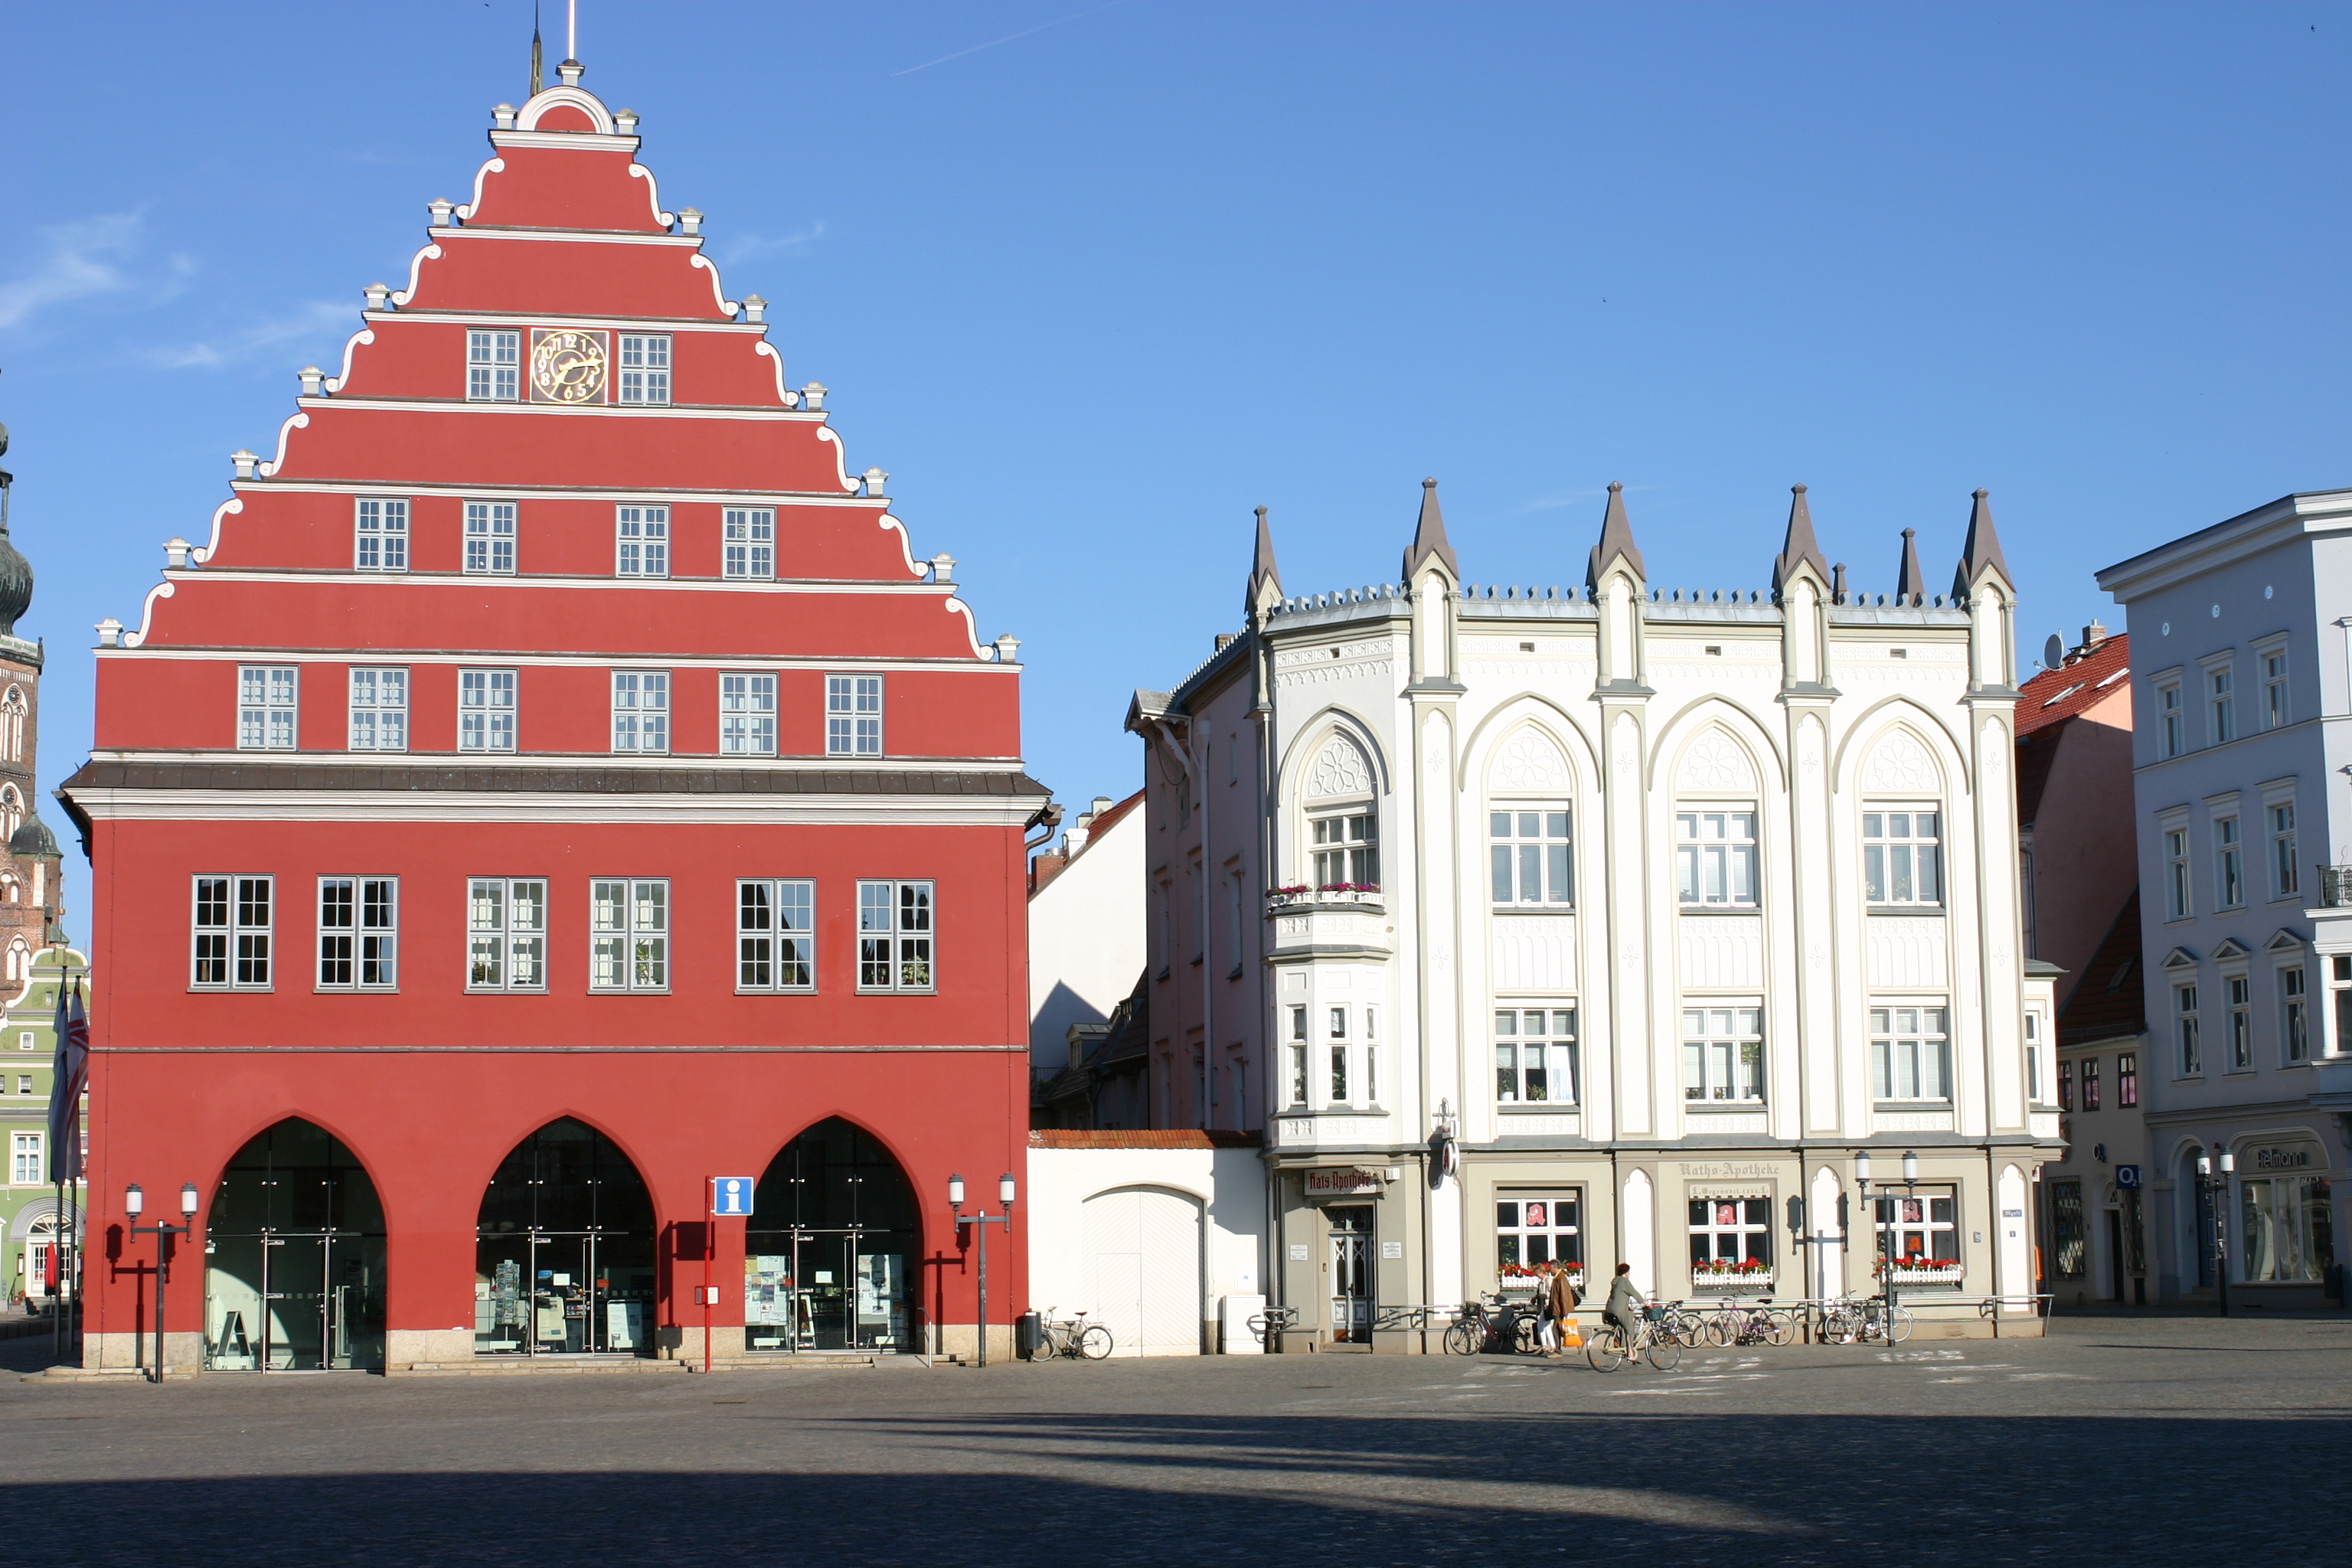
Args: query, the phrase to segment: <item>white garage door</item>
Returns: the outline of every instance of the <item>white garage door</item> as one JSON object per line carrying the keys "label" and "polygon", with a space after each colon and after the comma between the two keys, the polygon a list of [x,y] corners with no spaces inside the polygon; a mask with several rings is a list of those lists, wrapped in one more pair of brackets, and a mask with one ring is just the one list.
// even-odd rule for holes
{"label": "white garage door", "polygon": [[1096,1195],[1085,1202],[1083,1231],[1091,1320],[1106,1324],[1114,1337],[1116,1355],[1199,1354],[1202,1322],[1202,1217],[1199,1202],[1184,1194],[1153,1188],[1129,1188]]}

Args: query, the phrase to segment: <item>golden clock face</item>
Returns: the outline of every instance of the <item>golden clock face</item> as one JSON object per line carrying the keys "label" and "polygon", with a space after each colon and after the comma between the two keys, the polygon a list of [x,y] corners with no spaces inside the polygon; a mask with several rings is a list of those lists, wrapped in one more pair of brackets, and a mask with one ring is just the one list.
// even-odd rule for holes
{"label": "golden clock face", "polygon": [[536,335],[531,356],[531,383],[534,399],[572,404],[586,403],[601,397],[606,383],[607,353],[601,335],[572,331],[551,331]]}

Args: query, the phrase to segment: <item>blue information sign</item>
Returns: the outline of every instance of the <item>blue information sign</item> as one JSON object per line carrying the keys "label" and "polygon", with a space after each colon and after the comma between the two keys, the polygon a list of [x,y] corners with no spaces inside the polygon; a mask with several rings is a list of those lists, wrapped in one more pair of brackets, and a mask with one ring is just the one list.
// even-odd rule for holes
{"label": "blue information sign", "polygon": [[711,1179],[712,1193],[711,1212],[716,1216],[748,1216],[752,1213],[754,1181],[749,1177],[721,1177]]}
{"label": "blue information sign", "polygon": [[2121,1189],[2137,1189],[2141,1187],[2141,1168],[2136,1164],[2117,1164],[2115,1169],[2116,1185]]}

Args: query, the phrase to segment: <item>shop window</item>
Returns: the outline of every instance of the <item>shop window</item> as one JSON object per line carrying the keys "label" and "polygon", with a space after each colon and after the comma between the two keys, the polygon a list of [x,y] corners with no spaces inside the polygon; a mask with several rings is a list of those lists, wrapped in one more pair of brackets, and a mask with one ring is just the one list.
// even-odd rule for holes
{"label": "shop window", "polygon": [[814,881],[803,879],[764,880],[738,881],[738,989],[745,992],[814,990]]}
{"label": "shop window", "polygon": [[1378,890],[1380,884],[1377,814],[1368,809],[1315,817],[1311,821],[1313,879],[1317,889]]}
{"label": "shop window", "polygon": [[1892,1257],[1899,1267],[1917,1268],[1958,1262],[1959,1255],[1956,1221],[1957,1199],[1952,1190],[1925,1189],[1873,1198],[1881,1257]]}
{"label": "shop window", "polygon": [[318,987],[322,990],[390,990],[397,985],[397,879],[328,877],[320,879]]}
{"label": "shop window", "polygon": [[2051,1220],[2051,1257],[2053,1274],[2061,1279],[2080,1279],[2084,1277],[2086,1263],[2086,1235],[2081,1181],[2070,1179],[2048,1183]]}
{"label": "shop window", "polygon": [[519,395],[520,333],[513,331],[469,331],[467,334],[467,398],[474,401],[516,401]]}
{"label": "shop window", "polygon": [[668,989],[669,886],[667,879],[591,880],[592,991],[661,992]]}
{"label": "shop window", "polygon": [[859,989],[868,991],[929,992],[935,988],[934,952],[934,882],[925,881],[861,881],[858,885],[860,944],[859,960]]}
{"label": "shop window", "polygon": [[667,405],[671,400],[671,337],[667,334],[621,334],[618,339],[618,402],[628,405]]}
{"label": "shop window", "polygon": [[1864,865],[1866,900],[1873,905],[1941,905],[1940,816],[1938,811],[1909,808],[1873,807],[1863,814]]}
{"label": "shop window", "polygon": [[631,505],[616,507],[616,575],[657,578],[667,576],[669,510],[667,506]]}
{"label": "shop window", "polygon": [[611,678],[612,723],[612,746],[614,752],[667,752],[668,749],[669,674],[665,671],[613,671]]}
{"label": "shop window", "polygon": [[743,1297],[746,1348],[754,1352],[910,1351],[922,1349],[922,1232],[916,1194],[906,1174],[881,1142],[849,1122],[831,1118],[803,1131],[776,1155],[754,1187],[754,1210],[745,1227]]}
{"label": "shop window", "polygon": [[2138,1102],[2138,1078],[2136,1053],[2127,1052],[2118,1055],[2116,1071],[2117,1107],[2126,1109],[2137,1107]]}
{"label": "shop window", "polygon": [[354,751],[402,752],[407,749],[409,670],[404,668],[354,667],[350,670],[349,748]]}
{"label": "shop window", "polygon": [[1689,1257],[1695,1271],[1753,1272],[1769,1270],[1771,1261],[1771,1204],[1768,1197],[1696,1197],[1689,1202]]}
{"label": "shop window", "polygon": [[2081,1086],[2082,1108],[2085,1112],[2101,1110],[2101,1078],[2099,1058],[2087,1057],[2081,1059]]}
{"label": "shop window", "polygon": [[2240,1183],[2241,1278],[2248,1281],[2319,1281],[2325,1279],[2336,1262],[2333,1234],[2332,1184],[2323,1177],[2243,1177]]}
{"label": "shop window", "polygon": [[299,680],[298,666],[239,667],[238,749],[289,750],[296,748]]}
{"label": "shop window", "polygon": [[1760,1104],[1766,1096],[1760,1006],[1686,1007],[1683,1013],[1684,1090],[1685,1101],[1706,1104]]}
{"label": "shop window", "polygon": [[1565,807],[1517,806],[1490,810],[1490,861],[1492,898],[1496,910],[1542,909],[1566,910],[1572,901],[1570,814]]}
{"label": "shop window", "polygon": [[774,575],[775,510],[770,508],[727,508],[722,514],[723,574],[730,579],[771,580]]}
{"label": "shop window", "polygon": [[1948,1101],[1951,1097],[1951,1064],[1946,1010],[1938,1007],[1884,1006],[1871,1009],[1874,1093],[1876,1100]]}
{"label": "shop window", "polygon": [[194,884],[193,988],[268,990],[272,985],[274,879],[268,876],[197,877]]}
{"label": "shop window", "polygon": [[1580,1227],[1580,1192],[1515,1192],[1498,1194],[1496,1223],[1497,1277],[1506,1279],[1528,1276],[1548,1260],[1567,1265],[1573,1275],[1581,1276],[1584,1263]]}
{"label": "shop window", "polygon": [[479,991],[541,991],[546,986],[547,882],[541,879],[473,878],[467,883],[468,961],[467,989]]}
{"label": "shop window", "polygon": [[2310,1055],[2305,966],[2297,964],[2278,970],[2282,1012],[2282,1037],[2284,1060],[2290,1065],[2308,1061]]}
{"label": "shop window", "polygon": [[511,669],[460,669],[458,750],[512,752],[516,748],[518,673]]}
{"label": "shop window", "polygon": [[309,1121],[289,1118],[254,1136],[229,1160],[211,1194],[203,1245],[204,1307],[203,1363],[207,1369],[299,1373],[383,1367],[387,1249],[383,1213],[367,1172],[346,1148]]}
{"label": "shop window", "polygon": [[720,678],[720,752],[727,754],[773,755],[776,752],[777,678],[768,674],[722,674]]}
{"label": "shop window", "polygon": [[399,573],[406,571],[410,503],[404,499],[360,499],[355,503],[354,568],[359,571]]}
{"label": "shop window", "polygon": [[513,502],[467,501],[464,508],[463,572],[478,574],[513,574],[516,570],[517,507]]}
{"label": "shop window", "polygon": [[1573,1005],[1498,1009],[1495,1014],[1494,1047],[1498,1103],[1578,1103],[1578,1011]]}
{"label": "shop window", "polygon": [[883,754],[884,687],[881,676],[828,675],[826,696],[826,751],[829,755],[879,756]]}
{"label": "shop window", "polygon": [[542,1127],[512,1150],[493,1173],[478,1211],[474,1342],[476,1354],[650,1354],[657,1336],[656,1218],[648,1189],[634,1165],[599,1132],[569,1117]]}
{"label": "shop window", "polygon": [[1685,908],[1753,908],[1757,901],[1759,845],[1756,835],[1756,815],[1752,810],[1696,809],[1676,814],[1676,847],[1679,903]]}

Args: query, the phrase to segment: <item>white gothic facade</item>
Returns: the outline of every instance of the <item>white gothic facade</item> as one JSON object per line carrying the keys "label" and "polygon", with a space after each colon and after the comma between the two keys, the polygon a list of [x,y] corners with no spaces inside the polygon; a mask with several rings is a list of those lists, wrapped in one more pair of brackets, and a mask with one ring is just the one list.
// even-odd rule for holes
{"label": "white gothic facade", "polygon": [[[2023,1326],[2036,1286],[2032,1183],[2056,1146],[2048,978],[2021,945],[2013,762],[2013,587],[1980,491],[1950,594],[1927,595],[1908,530],[1895,594],[1853,595],[1821,555],[1800,486],[1769,589],[1691,593],[1652,586],[1615,485],[1580,588],[1465,586],[1430,480],[1399,584],[1286,598],[1262,510],[1245,626],[1171,692],[1138,692],[1128,723],[1147,743],[1149,1002],[1155,1112],[1163,1124],[1262,1128],[1273,1217],[1269,1290],[1316,1340],[1420,1349],[1398,1307],[1454,1304],[1559,1258],[1598,1286],[1624,1260],[1643,1290],[1676,1299],[1721,1290],[1788,1298],[1874,1290],[1872,1247],[1895,1258],[1906,1302],[1953,1332],[1981,1331],[1987,1297]],[[1854,1175],[1865,1150],[1882,1184],[1915,1152],[1920,1176],[1867,1226]]]}

